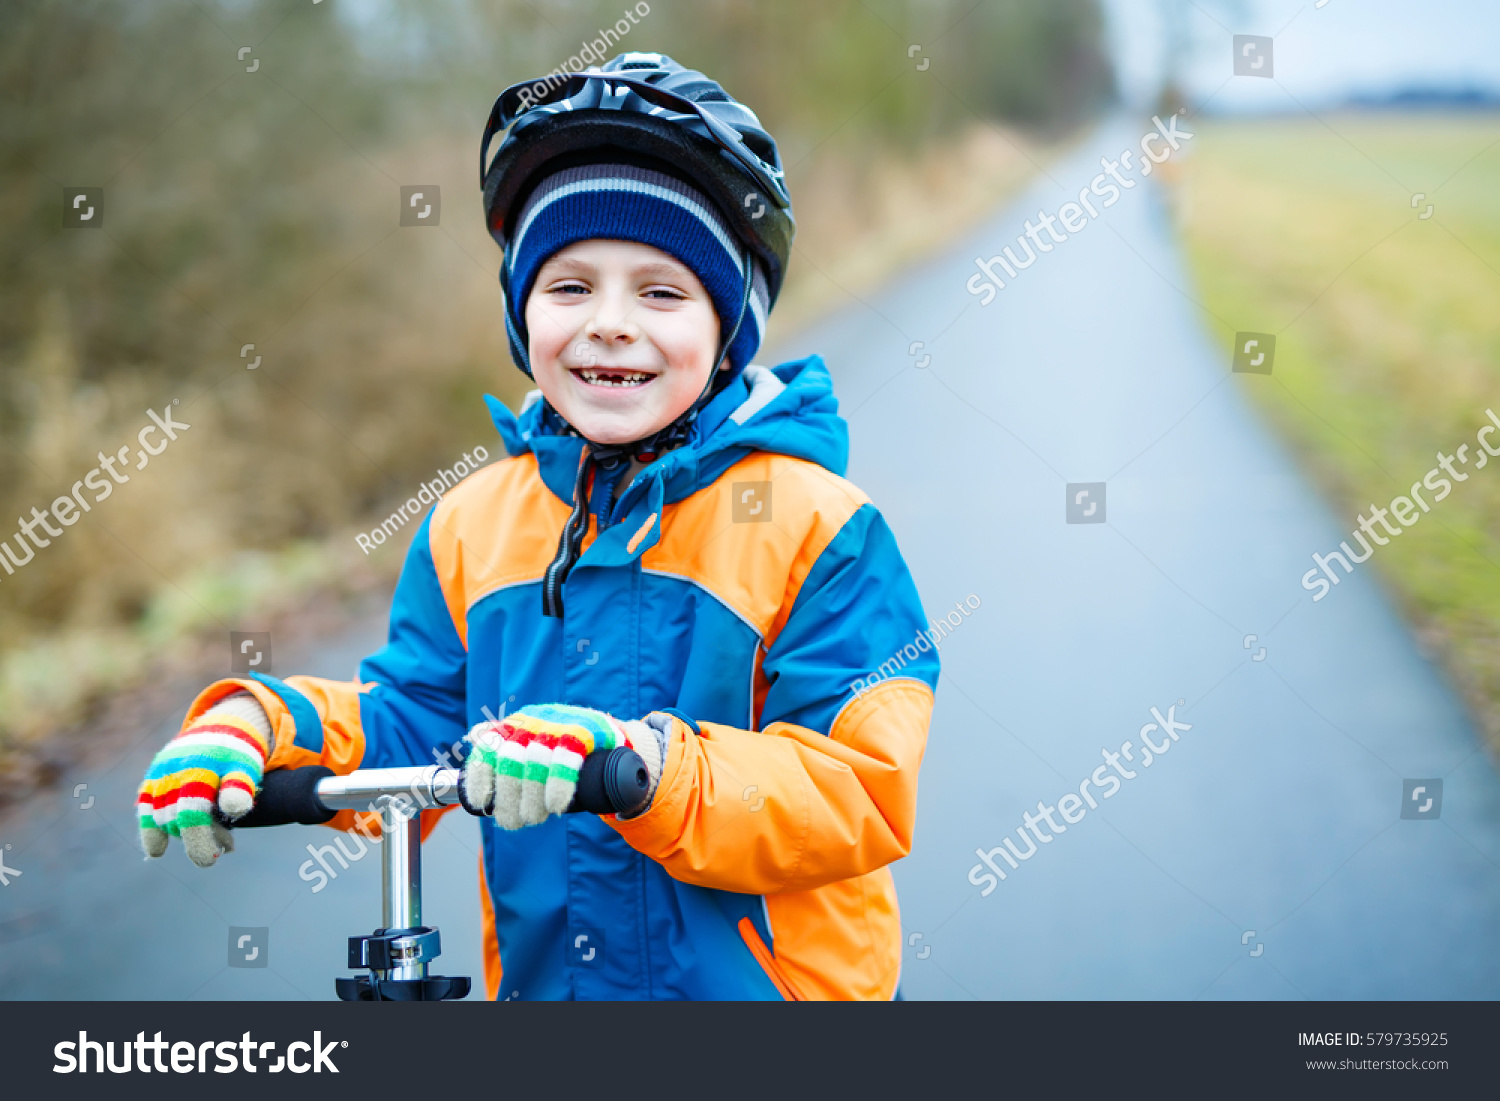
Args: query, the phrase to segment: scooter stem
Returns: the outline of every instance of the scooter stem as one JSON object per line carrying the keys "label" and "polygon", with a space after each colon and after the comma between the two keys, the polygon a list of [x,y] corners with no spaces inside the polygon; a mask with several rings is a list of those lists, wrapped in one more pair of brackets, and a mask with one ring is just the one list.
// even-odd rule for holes
{"label": "scooter stem", "polygon": [[[388,796],[381,799],[382,844],[382,926],[387,929],[414,929],[422,926],[420,815],[415,810],[409,815],[403,814],[401,805]],[[393,979],[423,979],[427,977],[427,962],[420,960],[393,965],[388,976]]]}

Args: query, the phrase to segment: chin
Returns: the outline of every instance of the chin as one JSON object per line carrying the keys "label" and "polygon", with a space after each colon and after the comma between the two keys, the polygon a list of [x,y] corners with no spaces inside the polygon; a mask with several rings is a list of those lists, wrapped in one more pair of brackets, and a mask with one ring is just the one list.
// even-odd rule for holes
{"label": "chin", "polygon": [[587,440],[606,446],[611,446],[628,443],[647,437],[659,428],[651,419],[626,420],[613,416],[593,416],[582,414],[575,418],[566,418]]}

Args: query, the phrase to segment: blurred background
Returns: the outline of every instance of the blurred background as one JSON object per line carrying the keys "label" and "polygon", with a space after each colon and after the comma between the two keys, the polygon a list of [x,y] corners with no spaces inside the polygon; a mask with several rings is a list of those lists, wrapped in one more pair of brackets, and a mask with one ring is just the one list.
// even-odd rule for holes
{"label": "blurred background", "polygon": [[[493,99],[505,85],[552,70],[625,13],[620,3],[465,0],[197,0],[180,2],[26,3],[0,12],[0,234],[0,517],[50,503],[174,398],[191,432],[138,478],[0,589],[0,792],[24,792],[57,767],[38,740],[87,714],[91,700],[184,659],[238,615],[265,619],[317,589],[361,583],[366,566],[390,580],[401,550],[349,557],[354,537],[421,481],[493,435],[480,393],[516,400],[525,390],[505,346],[495,247],[479,215],[478,142]],[[955,33],[934,37],[966,12],[963,3],[798,4],[658,1],[620,48],[658,49],[711,74],[757,110],[780,142],[798,204],[800,262],[777,315],[784,329],[831,303],[836,283],[857,291],[970,223],[1031,170],[1027,151],[1057,139],[1104,107],[1112,87],[1099,10],[1089,1],[980,5]],[[397,218],[401,185],[436,183],[444,200],[436,233],[401,232]],[[64,187],[104,188],[100,232],[64,228]],[[954,95],[916,71],[901,42],[929,37]]]}
{"label": "blurred background", "polygon": [[[516,403],[526,388],[505,347],[495,248],[480,220],[477,143],[494,96],[507,84],[551,70],[624,14],[624,3],[586,0],[10,0],[0,14],[0,518],[44,508],[167,407],[191,429],[22,568],[0,575],[0,835],[37,870],[0,891],[0,996],[149,996],[155,971],[137,961],[127,990],[46,936],[67,911],[100,907],[105,897],[72,869],[133,851],[127,803],[142,765],[204,681],[228,673],[227,631],[274,631],[277,671],[345,676],[374,644],[410,529],[368,554],[354,543],[422,482],[480,444],[498,452],[480,393]],[[1138,325],[1130,361],[1148,386],[1177,376],[1153,326],[1182,335],[1184,362],[1212,364],[1213,401],[1232,401],[1290,462],[1287,486],[1266,499],[1266,527],[1208,535],[1284,549],[1275,601],[1295,606],[1308,553],[1333,549],[1372,500],[1383,504],[1474,432],[1500,400],[1500,103],[1499,12],[1477,0],[1411,7],[1384,0],[859,0],[656,0],[620,48],[660,50],[711,75],[755,109],[780,143],[797,212],[797,247],[766,351],[825,353],[854,427],[856,478],[891,515],[930,608],[965,596],[946,580],[947,519],[924,513],[919,491],[868,456],[900,439],[901,421],[882,421],[870,377],[915,379],[910,338],[964,340],[969,369],[1017,363],[1002,334],[967,333],[980,311],[960,289],[976,255],[992,256],[1039,203],[1053,211],[1094,174],[1101,133],[1133,145],[1158,117],[1179,110],[1194,139],[1150,180],[1137,217],[1094,233],[1136,260],[1085,252],[1037,266],[1037,301],[1011,322],[1110,335]],[[1369,607],[1394,609],[1390,630],[1452,742],[1480,772],[1466,927],[1494,928],[1499,838],[1492,755],[1500,740],[1500,478],[1479,475],[1361,570]],[[1103,988],[1057,967],[987,985],[959,963],[945,982],[907,984],[914,996],[1194,996],[1202,981],[1164,987],[1128,968]],[[901,879],[903,906],[924,914],[928,870],[961,899],[974,845],[993,846],[1007,825],[975,831],[960,838]],[[1488,957],[1468,985],[1310,985],[1318,996],[1496,996],[1500,963]],[[982,442],[1027,430],[1039,410],[1009,393],[957,437]],[[207,975],[163,986],[160,996],[327,996],[324,980],[255,992]],[[1057,379],[1056,401],[1088,401],[1062,337],[1030,350],[1026,367]],[[1234,334],[1242,329],[1279,334],[1271,378],[1228,372]],[[1078,306],[1090,277],[1117,264],[1124,284],[1169,286],[1158,299]],[[1051,669],[1085,661],[1091,620],[1081,605],[1062,614],[1076,630],[1043,639]],[[367,897],[334,922],[305,967],[336,969],[343,937],[374,923]],[[1234,76],[1231,42],[1238,33],[1274,39],[1274,78]],[[76,840],[79,777],[112,794],[112,823]],[[437,225],[400,226],[401,187],[440,187]],[[1186,384],[1139,446],[1152,446],[1209,396]],[[938,752],[936,723],[923,806],[968,764]],[[63,197],[77,187],[103,189],[96,223],[79,229]],[[1278,536],[1274,524],[1306,507],[1320,541]],[[1357,662],[1350,698],[1400,680]],[[1210,432],[1179,458],[1186,465],[1233,452]],[[478,927],[467,903],[443,919],[446,945]],[[292,884],[301,841],[258,865]],[[1354,646],[1375,628],[1341,624],[1320,648]],[[976,629],[964,643],[979,667],[997,652]],[[1007,824],[1042,790],[1027,789],[995,812]],[[434,859],[472,880],[467,848]],[[1078,474],[1101,477],[1136,452],[1130,448]],[[934,480],[963,481],[957,461],[926,471]],[[941,300],[912,322],[900,310],[926,296]],[[1380,721],[1333,714],[1356,737]],[[1003,684],[978,702],[1009,715]],[[1137,693],[1122,715],[1170,699]],[[1011,587],[991,573],[985,599]],[[1243,996],[1289,996],[1252,983]]]}

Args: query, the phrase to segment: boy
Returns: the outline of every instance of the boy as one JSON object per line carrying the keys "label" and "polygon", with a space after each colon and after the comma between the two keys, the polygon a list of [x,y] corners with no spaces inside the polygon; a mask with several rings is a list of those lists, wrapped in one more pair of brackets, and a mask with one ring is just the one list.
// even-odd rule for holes
{"label": "boy", "polygon": [[[661,55],[628,53],[562,84],[516,85],[497,100],[480,153],[487,217],[502,249],[507,324],[516,363],[539,384],[518,416],[487,398],[509,455],[449,491],[416,531],[394,598],[389,642],[350,683],[256,675],[215,683],[191,705],[182,733],[151,764],[138,809],[147,855],[160,856],[173,833],[203,867],[232,846],[225,824],[249,811],[265,770],[322,763],[337,771],[429,763],[459,749],[465,807],[483,815],[481,873],[488,994],[535,998],[893,998],[899,980],[901,933],[889,863],[910,851],[916,787],[939,665],[928,649],[896,676],[857,692],[925,627],[918,596],[888,528],[866,497],[844,479],[848,435],[818,358],[771,368],[749,366],[783,275],[794,227],[773,140],[716,84]],[[624,742],[647,762],[652,800],[634,817],[563,815],[584,753]],[[601,947],[595,959],[568,950],[582,935]],[[487,170],[490,136],[510,129]]]}

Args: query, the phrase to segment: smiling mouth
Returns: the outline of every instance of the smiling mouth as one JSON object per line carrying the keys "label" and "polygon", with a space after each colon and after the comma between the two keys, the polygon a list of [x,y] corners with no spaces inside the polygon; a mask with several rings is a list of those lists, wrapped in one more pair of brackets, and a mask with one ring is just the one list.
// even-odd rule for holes
{"label": "smiling mouth", "polygon": [[652,373],[633,370],[596,367],[570,369],[570,373],[576,378],[589,385],[616,388],[633,388],[643,386],[657,377]]}

